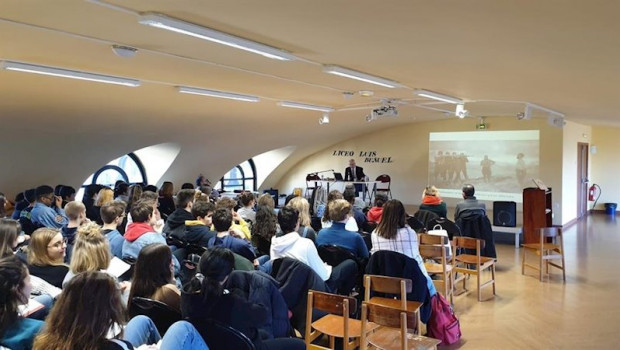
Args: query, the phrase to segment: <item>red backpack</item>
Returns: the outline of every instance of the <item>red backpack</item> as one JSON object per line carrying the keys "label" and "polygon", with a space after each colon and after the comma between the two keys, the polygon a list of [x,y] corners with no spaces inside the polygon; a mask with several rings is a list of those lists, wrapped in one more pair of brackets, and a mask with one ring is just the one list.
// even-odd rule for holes
{"label": "red backpack", "polygon": [[427,326],[428,336],[429,336],[442,341],[440,345],[447,345],[455,343],[460,339],[461,335],[460,324],[452,309],[452,308],[445,298],[441,294],[437,293],[431,300],[431,306],[432,312]]}

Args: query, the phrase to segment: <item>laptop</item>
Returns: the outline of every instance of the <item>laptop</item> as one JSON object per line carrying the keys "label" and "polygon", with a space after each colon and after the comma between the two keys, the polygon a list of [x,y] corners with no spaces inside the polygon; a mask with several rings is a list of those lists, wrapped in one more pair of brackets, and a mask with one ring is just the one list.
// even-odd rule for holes
{"label": "laptop", "polygon": [[342,175],[342,173],[336,172],[334,172],[334,179],[337,181],[344,181],[344,179]]}

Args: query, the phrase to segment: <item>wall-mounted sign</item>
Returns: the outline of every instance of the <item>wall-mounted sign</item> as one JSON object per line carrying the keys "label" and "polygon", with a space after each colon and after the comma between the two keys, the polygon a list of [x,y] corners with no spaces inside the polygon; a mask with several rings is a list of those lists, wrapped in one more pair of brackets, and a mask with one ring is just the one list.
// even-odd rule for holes
{"label": "wall-mounted sign", "polygon": [[351,150],[334,150],[332,156],[353,158],[357,157],[357,163],[393,163],[391,156],[385,157],[378,156],[377,151],[360,151],[357,153]]}

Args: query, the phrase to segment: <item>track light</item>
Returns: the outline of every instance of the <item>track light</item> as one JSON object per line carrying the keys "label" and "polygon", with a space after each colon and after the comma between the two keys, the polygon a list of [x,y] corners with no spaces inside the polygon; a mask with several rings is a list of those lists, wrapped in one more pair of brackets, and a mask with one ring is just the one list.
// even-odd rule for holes
{"label": "track light", "polygon": [[248,102],[256,102],[260,101],[260,98],[255,96],[238,94],[234,93],[212,90],[203,89],[197,88],[185,87],[177,87],[178,91],[181,93],[200,95],[219,98],[229,99]]}
{"label": "track light", "polygon": [[456,107],[455,111],[455,115],[461,119],[465,118],[470,113],[466,110],[465,109],[464,104],[457,104]]}
{"label": "track light", "polygon": [[140,86],[140,80],[119,77],[71,70],[60,68],[30,64],[10,61],[2,61],[0,67],[1,67],[7,70],[31,73],[51,76],[98,82],[112,84],[134,87]]}
{"label": "track light", "polygon": [[208,28],[155,13],[148,13],[143,15],[139,19],[139,23],[145,25],[163,29],[217,43],[261,55],[268,58],[279,60],[294,60],[295,56],[282,50],[263,44]]}
{"label": "track light", "polygon": [[402,85],[394,81],[371,75],[353,70],[337,66],[329,65],[328,66],[324,66],[323,71],[326,73],[332,74],[365,82],[389,88],[401,87]]}
{"label": "track light", "polygon": [[329,113],[325,112],[319,120],[319,124],[321,125],[325,124],[329,124],[330,120],[329,117]]}
{"label": "track light", "polygon": [[278,105],[283,107],[296,108],[301,109],[318,111],[325,112],[330,112],[334,109],[330,107],[313,105],[301,103],[289,101],[279,101]]}
{"label": "track light", "polygon": [[461,99],[446,95],[426,90],[415,90],[414,93],[419,96],[444,102],[455,104],[463,104],[463,101]]}

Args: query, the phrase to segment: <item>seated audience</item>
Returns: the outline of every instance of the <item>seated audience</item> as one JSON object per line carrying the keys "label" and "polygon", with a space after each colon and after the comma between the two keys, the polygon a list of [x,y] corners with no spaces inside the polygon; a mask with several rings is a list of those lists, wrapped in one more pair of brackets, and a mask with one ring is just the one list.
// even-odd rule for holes
{"label": "seated audience", "polygon": [[381,193],[377,193],[375,199],[375,205],[369,209],[366,216],[368,221],[372,223],[378,224],[381,220],[382,215],[383,211],[383,206],[385,202],[387,202],[388,198],[386,194]]}
{"label": "seated audience", "polygon": [[60,195],[62,199],[62,208],[64,209],[66,205],[67,204],[72,201],[75,201],[76,191],[74,187],[63,185],[60,190]]}
{"label": "seated audience", "polygon": [[272,260],[285,257],[289,257],[302,262],[310,267],[325,281],[329,279],[333,268],[322,261],[314,244],[310,239],[300,237],[297,231],[299,224],[299,214],[297,210],[291,207],[282,207],[278,213],[278,220],[281,230],[277,235],[272,238],[271,249],[270,255]]}
{"label": "seated audience", "polygon": [[236,201],[228,197],[222,197],[216,204],[216,209],[222,208],[226,208],[231,212],[233,221],[230,229],[238,236],[245,239],[250,240],[251,238],[251,233],[250,228],[248,224],[234,209],[236,205]]}
{"label": "seated audience", "polygon": [[104,187],[102,185],[94,184],[90,184],[85,187],[82,201],[86,208],[87,213],[87,217],[91,220],[95,220],[98,215],[94,212],[93,207],[95,204],[95,200],[99,191]]}
{"label": "seated audience", "polygon": [[33,233],[36,229],[40,227],[38,224],[36,225],[32,222],[31,217],[32,211],[36,203],[35,189],[27,189],[24,193],[25,200],[30,204],[21,211],[17,219],[20,223],[25,234],[29,235]]}
{"label": "seated audience", "polygon": [[102,225],[103,223],[100,216],[100,210],[102,206],[113,201],[114,199],[114,191],[108,187],[104,187],[99,191],[95,200],[95,204],[92,208],[92,215],[95,219],[90,219],[98,223],[96,224]]}
{"label": "seated audience", "polygon": [[24,209],[29,206],[29,202],[25,199],[25,191],[17,194],[15,198],[15,205],[12,215],[11,213],[11,218],[18,221],[21,211]]}
{"label": "seated audience", "polygon": [[343,199],[337,199],[329,202],[328,206],[329,214],[332,221],[331,227],[322,229],[319,233],[316,242],[317,246],[326,245],[335,245],[346,249],[360,258],[368,258],[369,255],[367,247],[361,235],[357,233],[346,230],[345,226],[351,215],[352,206],[351,203]]}
{"label": "seated audience", "polygon": [[237,212],[244,220],[252,223],[253,225],[256,221],[256,213],[254,210],[254,208],[256,201],[253,193],[249,191],[245,191],[240,194],[240,201],[242,206]]}
{"label": "seated audience", "polygon": [[[275,323],[277,319],[274,315],[283,315],[287,313],[285,304],[283,310],[268,307],[267,302],[258,302],[255,298],[250,300],[249,295],[242,289],[227,282],[233,279],[233,275],[243,274],[243,271],[233,271],[234,263],[234,257],[230,250],[221,248],[211,248],[201,256],[199,265],[200,273],[189,283],[185,286],[182,296],[182,306],[183,316],[189,319],[199,330],[208,326],[207,320],[212,319],[234,328],[246,335],[254,344],[257,350],[290,350],[305,349],[305,344],[303,340],[295,338],[283,338],[282,331],[276,331]],[[251,279],[250,283],[256,287],[270,283],[268,278],[259,273],[249,272],[245,277]]]}
{"label": "seated audience", "polygon": [[252,242],[260,255],[269,255],[272,237],[275,236],[278,230],[277,223],[277,216],[272,207],[265,205],[259,205],[256,214],[256,221],[252,228]]}
{"label": "seated audience", "polygon": [[54,191],[52,187],[44,185],[35,188],[36,202],[31,212],[30,219],[34,225],[38,225],[38,227],[60,228],[68,222],[67,218],[63,209],[59,208],[62,202],[61,198],[54,195]]}
{"label": "seated audience", "polygon": [[174,278],[174,269],[171,249],[166,245],[157,243],[148,245],[142,249],[135,264],[129,297],[129,308],[134,297],[143,297],[160,301],[179,311],[180,313],[180,292],[176,285]]}
{"label": "seated audience", "polygon": [[159,243],[166,244],[166,241],[162,234],[156,232],[152,225],[156,223],[156,218],[153,214],[153,203],[145,200],[136,202],[131,210],[131,214],[133,218],[133,222],[128,225],[126,232],[124,236],[125,240],[123,244],[122,252],[123,258],[129,257],[137,259],[140,251],[146,246],[153,243]]}
{"label": "seated audience", "polygon": [[177,204],[176,208],[168,217],[165,225],[163,231],[167,236],[171,236],[180,239],[184,239],[186,228],[185,223],[196,219],[192,213],[192,208],[194,204],[194,199],[195,191],[192,189],[182,189],[177,195]]}
{"label": "seated audience", "polygon": [[193,203],[191,210],[192,215],[197,219],[195,220],[185,220],[185,230],[184,237],[186,242],[198,245],[204,247],[206,247],[210,239],[217,233],[211,230],[212,222],[212,217],[215,210],[215,205],[207,200],[199,200]]}
{"label": "seated audience", "polygon": [[68,223],[61,228],[61,232],[64,238],[66,238],[68,247],[73,246],[77,228],[88,220],[86,216],[86,208],[82,202],[72,201],[74,202],[69,202],[65,208],[66,215],[68,219]]}
{"label": "seated audience", "polygon": [[174,195],[174,187],[172,182],[165,181],[162,185],[159,191],[159,206],[158,208],[163,217],[166,218],[175,210],[175,203],[173,195]]}
{"label": "seated audience", "polygon": [[0,257],[10,256],[14,254],[14,251],[18,244],[18,238],[20,235],[21,230],[21,226],[18,221],[10,219],[2,218],[0,221]]}
{"label": "seated audience", "polygon": [[123,237],[118,229],[122,224],[123,220],[125,217],[125,209],[126,205],[125,202],[116,200],[101,207],[100,213],[103,223],[102,232],[108,241],[112,255],[122,260],[122,249],[124,241]]}
{"label": "seated audience", "polygon": [[186,321],[180,321],[173,324],[162,339],[153,322],[147,316],[136,316],[126,324],[126,310],[123,304],[121,296],[114,279],[108,274],[100,272],[85,272],[74,277],[60,295],[49,316],[43,329],[34,342],[33,350],[87,350],[94,349],[125,350],[147,344],[156,344],[161,340],[160,345],[152,348],[163,350],[188,350],[192,349],[203,350],[208,350],[208,348],[194,327]]}
{"label": "seated audience", "polygon": [[216,232],[216,236],[209,239],[207,246],[210,248],[216,246],[220,246],[229,249],[233,252],[242,256],[253,262],[256,258],[256,255],[250,242],[244,239],[234,236],[231,232],[231,226],[233,218],[231,210],[224,208],[219,208],[215,210],[212,219],[214,228]]}
{"label": "seated audience", "polygon": [[367,222],[366,217],[361,208],[354,206],[356,199],[356,194],[355,189],[351,188],[347,189],[343,192],[343,198],[351,204],[351,211],[350,216],[354,218],[356,222],[358,228],[364,227]]}
{"label": "seated audience", "polygon": [[436,213],[440,217],[446,218],[447,212],[446,203],[439,197],[439,192],[435,186],[429,186],[424,189],[422,197],[422,202],[418,210],[427,210]]}
{"label": "seated audience", "polygon": [[0,258],[0,346],[15,350],[28,350],[32,348],[33,340],[44,324],[42,321],[21,317],[19,310],[19,306],[28,303],[32,286],[31,285],[28,270],[16,256],[11,255]]}
{"label": "seated audience", "polygon": [[32,234],[27,255],[28,269],[31,274],[40,278],[58,288],[62,288],[62,283],[69,270],[68,266],[64,264],[67,242],[59,230],[48,228],[39,228]]}
{"label": "seated audience", "polygon": [[125,202],[127,204],[129,201],[128,190],[129,192],[129,184],[128,184],[123,181],[117,181],[117,182],[114,187],[114,199],[116,200]]}
{"label": "seated audience", "polygon": [[406,214],[404,206],[399,200],[393,199],[388,201],[384,205],[382,219],[378,226],[371,234],[372,246],[371,253],[382,250],[387,250],[397,252],[415,260],[427,280],[427,286],[431,296],[435,295],[436,291],[432,281],[426,270],[423,259],[420,255],[417,233],[406,224]]}
{"label": "seated audience", "polygon": [[[337,199],[344,199],[343,195],[340,191],[336,190],[332,190],[328,195],[327,201],[324,205],[323,209],[319,208],[319,210],[325,210],[321,221],[322,228],[327,228],[331,227],[332,223],[332,219],[330,218],[329,209],[329,203]],[[356,221],[354,217],[349,217],[346,223],[345,228],[346,230],[354,232],[358,232],[359,228]]]}
{"label": "seated audience", "polygon": [[316,233],[311,226],[311,219],[309,211],[309,203],[307,199],[303,197],[298,196],[291,199],[288,205],[296,209],[299,213],[300,225],[298,231],[297,231],[301,237],[310,239],[314,243],[316,239]]}
{"label": "seated audience", "polygon": [[457,204],[455,209],[454,220],[458,220],[462,216],[466,216],[473,213],[477,215],[482,210],[483,214],[486,215],[486,207],[485,203],[478,201],[475,196],[475,189],[473,185],[469,184],[465,184],[462,189],[463,201],[458,203]]}
{"label": "seated audience", "polygon": [[[157,233],[163,233],[164,222],[158,209],[158,196],[155,192],[149,191],[143,191],[140,197],[141,201],[148,203],[153,207],[153,215],[154,219],[152,225],[151,225]],[[131,210],[127,217],[127,226],[133,222],[131,215]]]}
{"label": "seated audience", "polygon": [[272,210],[275,209],[275,202],[272,195],[268,193],[265,193],[260,196],[259,197],[257,203],[258,206],[262,206],[265,205],[271,208]]}
{"label": "seated audience", "polygon": [[141,185],[137,184],[136,184],[129,186],[128,193],[128,200],[127,205],[126,212],[129,213],[134,204],[138,202],[140,199],[143,191]]}

